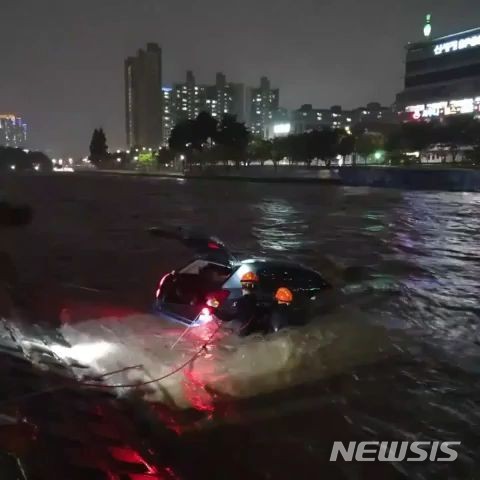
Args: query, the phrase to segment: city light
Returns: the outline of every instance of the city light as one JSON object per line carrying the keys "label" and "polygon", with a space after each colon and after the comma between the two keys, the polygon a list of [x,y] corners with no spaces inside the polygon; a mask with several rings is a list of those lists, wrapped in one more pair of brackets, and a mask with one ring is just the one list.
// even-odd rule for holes
{"label": "city light", "polygon": [[119,156],[116,160],[119,164],[122,160]]}
{"label": "city light", "polygon": [[439,55],[456,51],[480,46],[480,35],[474,35],[461,39],[453,40],[439,44],[434,47],[434,54]]}
{"label": "city light", "polygon": [[11,165],[10,168],[11,170],[15,170],[16,168],[16,166],[15,165]]}
{"label": "city light", "polygon": [[289,123],[280,123],[282,124],[277,124],[273,126],[273,131],[275,135],[287,135],[290,133],[291,129],[291,124]]}
{"label": "city light", "polygon": [[426,38],[430,37],[431,33],[432,33],[431,18],[431,14],[427,14],[426,17],[426,23],[424,27],[423,33]]}
{"label": "city light", "polygon": [[446,101],[441,101],[428,104],[423,104],[408,106],[404,109],[408,113],[412,113],[412,118],[418,120],[424,118],[447,116],[452,115],[473,113],[480,110],[480,98],[468,98]]}

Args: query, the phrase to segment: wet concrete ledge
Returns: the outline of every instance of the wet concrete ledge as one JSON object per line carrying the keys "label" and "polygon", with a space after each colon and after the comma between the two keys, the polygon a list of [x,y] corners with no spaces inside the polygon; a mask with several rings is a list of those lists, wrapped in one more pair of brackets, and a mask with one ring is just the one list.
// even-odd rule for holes
{"label": "wet concrete ledge", "polygon": [[276,171],[271,167],[247,167],[239,170],[234,168],[227,169],[220,167],[184,174],[168,171],[145,172],[125,170],[102,170],[74,172],[83,175],[125,175],[129,176],[204,180],[235,181],[262,183],[283,183],[306,184],[337,185],[365,187],[389,188],[409,190],[426,190],[449,191],[480,192],[480,169],[469,168],[437,167],[428,166],[418,167],[359,166],[357,167],[345,167],[336,169],[314,168],[301,168],[279,167]]}
{"label": "wet concrete ledge", "polygon": [[406,167],[396,167],[367,166],[363,167],[350,167],[339,169],[338,174],[341,184],[348,186],[362,186],[411,190],[461,191],[466,192],[480,192],[480,169],[468,168],[455,168],[450,166],[442,167],[433,167],[429,166],[405,168]]}

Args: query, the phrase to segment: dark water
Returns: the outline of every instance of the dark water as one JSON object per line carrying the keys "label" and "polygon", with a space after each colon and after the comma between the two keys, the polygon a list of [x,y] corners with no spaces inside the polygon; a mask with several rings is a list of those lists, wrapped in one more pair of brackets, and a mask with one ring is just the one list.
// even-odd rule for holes
{"label": "dark water", "polygon": [[[278,385],[271,393],[229,399],[212,423],[204,422],[181,438],[188,457],[177,458],[180,474],[198,478],[258,478],[266,479],[317,478],[477,478],[480,461],[480,329],[480,194],[409,192],[391,190],[225,182],[168,180],[144,178],[55,176],[38,178],[12,177],[2,184],[10,198],[31,203],[36,211],[35,223],[26,230],[4,235],[3,242],[12,253],[25,280],[45,285],[76,284],[108,291],[110,296],[132,306],[147,308],[159,276],[189,257],[181,247],[149,237],[144,229],[155,224],[195,225],[215,234],[238,249],[286,256],[324,271],[338,287],[338,306],[324,318],[331,323],[348,322],[344,351],[329,352],[333,365],[356,349],[376,342],[371,329],[380,328],[392,347],[389,354],[350,364],[343,369],[310,376],[307,383]],[[332,441],[369,440],[420,440],[463,441],[456,463],[394,464],[328,463]],[[320,348],[301,368],[315,370],[315,365],[328,364]]]}

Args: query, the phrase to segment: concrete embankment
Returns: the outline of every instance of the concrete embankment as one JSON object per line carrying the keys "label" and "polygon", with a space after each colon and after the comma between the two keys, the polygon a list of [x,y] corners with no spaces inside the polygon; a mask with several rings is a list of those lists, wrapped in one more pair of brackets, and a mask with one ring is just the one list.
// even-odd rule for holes
{"label": "concrete embankment", "polygon": [[443,168],[439,167],[419,167],[415,168],[393,167],[350,167],[348,168],[339,169],[338,174],[341,184],[348,186],[362,186],[419,190],[463,191],[468,192],[476,192],[480,191],[480,169],[456,168],[447,167]]}
{"label": "concrete embankment", "polygon": [[291,183],[358,186],[415,190],[466,191],[475,192],[480,191],[480,169],[469,168],[435,167],[404,167],[370,166],[346,167],[336,169],[297,167],[282,166],[277,168],[253,166],[249,167],[235,168],[217,167],[190,171],[185,174],[167,169],[151,172],[147,172],[124,170],[98,170],[78,173],[93,174],[107,174],[186,179],[258,182],[271,183]]}

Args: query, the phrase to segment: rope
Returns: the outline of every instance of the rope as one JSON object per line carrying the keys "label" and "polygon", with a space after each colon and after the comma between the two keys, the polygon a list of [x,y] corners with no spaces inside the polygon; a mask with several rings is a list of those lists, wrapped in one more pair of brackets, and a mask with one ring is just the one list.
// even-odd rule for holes
{"label": "rope", "polygon": [[[185,362],[168,373],[158,378],[139,383],[131,384],[127,384],[109,385],[74,381],[66,382],[62,385],[39,391],[3,400],[0,402],[0,406],[6,404],[13,402],[18,402],[30,398],[61,390],[73,385],[79,385],[81,386],[108,389],[125,388],[137,388],[151,384],[160,382],[182,370],[200,356],[210,343],[221,327],[219,322],[215,330],[197,352]],[[129,370],[143,368],[143,365],[136,365],[123,368],[118,370],[112,371],[97,377],[99,379]]]}

